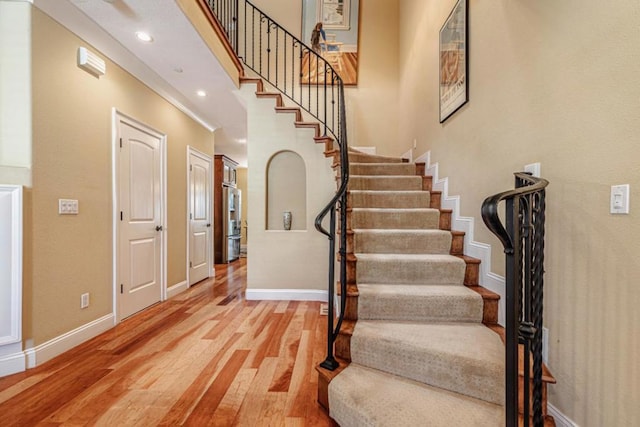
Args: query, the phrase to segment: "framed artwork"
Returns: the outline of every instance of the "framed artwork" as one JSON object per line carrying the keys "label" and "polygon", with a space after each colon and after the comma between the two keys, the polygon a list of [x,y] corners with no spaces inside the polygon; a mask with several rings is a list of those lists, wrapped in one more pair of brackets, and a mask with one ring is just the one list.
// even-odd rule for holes
{"label": "framed artwork", "polygon": [[[330,74],[335,71],[341,78],[345,85],[352,86],[357,85],[358,69],[359,27],[359,20],[360,0],[302,0],[302,6],[302,40],[311,47],[311,40],[314,28],[321,23],[326,35],[320,39],[316,51],[331,68]],[[316,84],[331,80],[322,64],[318,70],[319,61],[314,59],[316,55],[310,51],[304,51],[301,62],[301,84]]]}
{"label": "framed artwork", "polygon": [[440,30],[439,39],[439,100],[440,122],[441,124],[468,102],[468,0],[458,0],[456,4]]}
{"label": "framed artwork", "polygon": [[324,30],[330,30],[334,29],[343,30],[350,30],[350,0],[317,0],[317,22],[322,22]]}

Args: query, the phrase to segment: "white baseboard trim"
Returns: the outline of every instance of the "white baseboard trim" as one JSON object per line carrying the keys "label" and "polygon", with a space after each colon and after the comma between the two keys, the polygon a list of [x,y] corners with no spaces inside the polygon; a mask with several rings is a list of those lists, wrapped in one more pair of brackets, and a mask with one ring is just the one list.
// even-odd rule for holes
{"label": "white baseboard trim", "polygon": [[450,196],[448,192],[448,177],[439,178],[439,167],[438,163],[431,164],[431,151],[428,152],[416,158],[415,162],[425,162],[425,175],[429,175],[433,177],[433,189],[442,192],[441,205],[443,209],[452,209],[452,230],[465,231],[464,250],[464,254],[477,258],[481,260],[480,269],[480,285],[500,295],[499,310],[499,324],[504,325],[505,285],[505,281],[503,277],[490,271],[491,265],[491,245],[484,243],[475,241],[474,236],[474,229],[475,219],[472,217],[464,217],[460,215],[460,196]]}
{"label": "white baseboard trim", "polygon": [[176,284],[168,288],[167,289],[166,295],[167,299],[169,299],[188,289],[189,287],[186,281],[182,281],[182,282]]}
{"label": "white baseboard trim", "polygon": [[554,406],[549,403],[547,404],[548,414],[553,417],[556,425],[556,427],[579,427],[578,424],[571,420],[558,409]]}
{"label": "white baseboard trim", "polygon": [[102,333],[114,327],[115,323],[115,318],[113,313],[111,313],[57,337],[51,340],[32,348],[25,350],[27,369],[35,367]]}
{"label": "white baseboard trim", "polygon": [[279,301],[283,300],[306,301],[313,301],[328,302],[327,291],[319,290],[280,289],[246,289],[246,300],[274,300]]}
{"label": "white baseboard trim", "polygon": [[[0,377],[1,377],[25,371],[26,367],[26,356],[24,352],[20,350],[16,351],[16,352],[2,356],[0,356]],[[20,347],[23,344],[19,343]]]}

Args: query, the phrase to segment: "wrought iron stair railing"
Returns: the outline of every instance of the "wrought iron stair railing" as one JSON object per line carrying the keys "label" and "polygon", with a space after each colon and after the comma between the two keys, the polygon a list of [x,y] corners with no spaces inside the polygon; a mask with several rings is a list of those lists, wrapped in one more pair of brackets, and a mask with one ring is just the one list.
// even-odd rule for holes
{"label": "wrought iron stair railing", "polygon": [[[337,192],[315,219],[315,228],[329,239],[328,306],[328,331],[327,356],[321,366],[334,371],[339,365],[334,356],[334,344],[340,330],[344,316],[347,292],[346,249],[346,214],[347,198],[346,193],[349,177],[348,154],[344,84],[340,76],[319,52],[315,51],[247,0],[207,0],[207,5],[226,35],[229,43],[244,65],[261,77],[320,123],[322,136],[333,140],[338,149],[340,157],[340,180]],[[340,216],[339,260],[340,306],[336,317],[335,302],[336,214]],[[328,215],[329,219],[328,229],[323,224]]]}
{"label": "wrought iron stair railing", "polygon": [[[486,225],[499,239],[504,247],[506,257],[505,292],[505,338],[506,352],[505,389],[506,427],[518,427],[518,395],[522,393],[524,405],[523,426],[528,427],[532,419],[534,427],[542,427],[544,423],[542,407],[543,399],[542,364],[543,290],[545,214],[545,194],[548,181],[525,173],[515,173],[515,189],[488,197],[482,204],[482,216]],[[519,344],[524,346],[524,371],[523,390],[519,390],[518,358]],[[499,215],[499,206],[500,202],[505,202],[505,226],[501,221]],[[533,414],[530,409],[531,396],[533,396]],[[533,377],[531,377],[531,359],[533,359]]]}

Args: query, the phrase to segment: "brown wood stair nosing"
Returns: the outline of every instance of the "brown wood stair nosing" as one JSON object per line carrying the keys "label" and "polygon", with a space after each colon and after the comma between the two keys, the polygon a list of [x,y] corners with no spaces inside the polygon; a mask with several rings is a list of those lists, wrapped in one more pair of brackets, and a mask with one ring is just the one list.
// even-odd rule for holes
{"label": "brown wood stair nosing", "polygon": [[276,107],[282,107],[285,105],[284,104],[281,93],[269,92],[256,92],[256,96],[259,98],[272,98],[276,100]]}
{"label": "brown wood stair nosing", "polygon": [[264,92],[264,84],[261,78],[251,77],[240,77],[239,82],[242,84],[256,84],[257,86],[257,92]]}
{"label": "brown wood stair nosing", "polygon": [[416,168],[416,175],[421,176],[425,176],[426,167],[426,163],[424,162],[415,162]]}
{"label": "brown wood stair nosing", "polygon": [[439,229],[451,231],[452,225],[452,215],[453,211],[450,209],[439,209],[440,213],[439,218]]}
{"label": "brown wood stair nosing", "polygon": [[479,268],[481,261],[480,259],[472,257],[465,255],[453,255],[465,261],[466,266],[465,271],[464,284],[467,286],[475,286],[479,285]]}
{"label": "brown wood stair nosing", "polygon": [[295,118],[296,122],[302,121],[302,113],[300,108],[298,107],[276,106],[274,110],[278,113],[291,113],[295,114]]}

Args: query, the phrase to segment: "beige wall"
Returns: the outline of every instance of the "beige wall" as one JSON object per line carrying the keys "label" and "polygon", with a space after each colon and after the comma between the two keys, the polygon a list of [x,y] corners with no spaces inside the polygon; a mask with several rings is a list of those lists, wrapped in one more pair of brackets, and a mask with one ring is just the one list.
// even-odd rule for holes
{"label": "beige wall", "polygon": [[[470,0],[470,102],[441,126],[438,122],[438,32],[455,1],[400,0],[400,117],[398,154],[410,149],[413,138],[418,138],[417,155],[432,150],[432,160],[440,163],[440,175],[449,177],[449,194],[461,194],[461,215],[476,217],[475,238],[493,245],[493,271],[502,271],[504,259],[498,243],[486,230],[479,215],[483,197],[512,187],[512,173],[530,162],[541,162],[543,176],[549,180],[546,252],[545,323],[550,332],[549,364],[559,383],[550,388],[550,402],[581,426],[632,426],[640,419],[640,367],[635,355],[640,354],[640,292],[640,265],[637,261],[640,236],[640,150],[637,143],[640,130],[640,87],[636,71],[640,68],[639,36],[640,2],[554,1],[516,2],[505,0],[485,2]],[[610,185],[631,183],[631,215],[614,217],[608,213]]]}
{"label": "beige wall", "polygon": [[359,67],[357,87],[347,87],[346,92],[347,122],[349,146],[376,146],[378,154],[385,155],[397,154],[399,151],[397,138],[398,126],[398,80],[399,76],[398,57],[398,17],[399,9],[397,0],[360,0],[360,30],[358,56]]}
{"label": "beige wall", "polygon": [[[213,134],[200,126],[127,73],[107,59],[107,74],[98,79],[76,66],[77,49],[81,46],[92,48],[35,8],[32,8],[33,20],[33,189],[26,224],[32,223],[32,237],[25,241],[25,338],[37,345],[100,317],[112,311],[112,161],[111,146],[112,107],[167,135],[167,187],[168,287],[184,281],[186,276],[186,146],[190,145],[213,156]],[[58,216],[56,203],[59,198],[78,199],[80,215],[75,216]],[[91,307],[80,311],[80,295],[85,292],[91,293]]]}
{"label": "beige wall", "polygon": [[251,2],[265,14],[273,19],[281,26],[298,38],[300,38],[302,23],[301,19],[302,15],[302,0],[297,1],[285,0],[255,0]]}
{"label": "beige wall", "polygon": [[[316,215],[329,201],[335,192],[334,176],[331,167],[332,160],[324,157],[322,144],[316,144],[313,140],[314,132],[309,129],[299,129],[294,126],[294,116],[290,114],[278,114],[274,112],[274,99],[258,99],[255,95],[255,85],[243,85],[238,94],[246,101],[248,116],[248,198],[251,207],[247,216],[250,229],[250,244],[247,261],[247,295],[262,289],[277,290],[301,290],[312,299],[327,288],[328,254],[328,240],[312,227]],[[303,159],[306,173],[306,220],[307,226],[305,230],[268,230],[266,221],[267,165],[273,155],[283,151],[293,151]]]}

